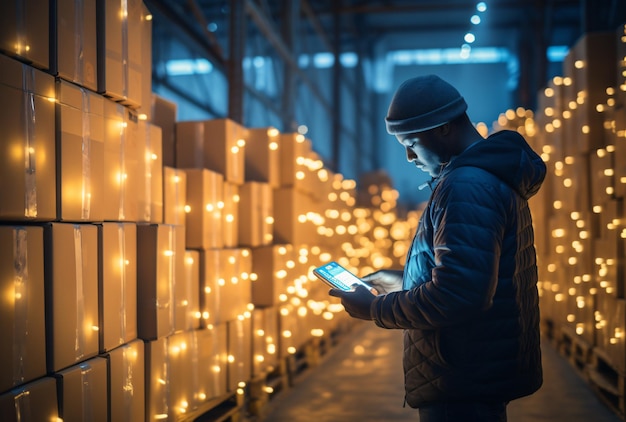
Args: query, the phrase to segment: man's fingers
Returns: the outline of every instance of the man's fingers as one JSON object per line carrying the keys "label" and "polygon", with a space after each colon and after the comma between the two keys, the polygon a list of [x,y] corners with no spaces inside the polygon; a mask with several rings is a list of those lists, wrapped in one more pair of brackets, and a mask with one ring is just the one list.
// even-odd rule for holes
{"label": "man's fingers", "polygon": [[334,289],[334,288],[329,290],[329,295],[331,296],[338,297],[342,297],[343,291],[338,289]]}

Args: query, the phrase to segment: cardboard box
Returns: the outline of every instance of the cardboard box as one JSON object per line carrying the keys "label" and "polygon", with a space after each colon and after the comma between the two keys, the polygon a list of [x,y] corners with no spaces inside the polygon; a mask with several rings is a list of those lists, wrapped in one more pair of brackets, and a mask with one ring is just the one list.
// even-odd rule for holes
{"label": "cardboard box", "polygon": [[168,337],[162,337],[155,340],[145,342],[145,416],[147,421],[164,420],[168,418],[170,403],[168,387],[169,382],[168,361]]}
{"label": "cardboard box", "polygon": [[206,249],[201,252],[201,284],[200,288],[201,294],[202,324],[206,326],[222,323],[236,319],[250,310],[251,296],[251,255],[248,249]]}
{"label": "cardboard box", "polygon": [[223,175],[206,169],[185,169],[187,179],[186,186],[186,247],[192,249],[223,248],[222,213],[224,206],[223,194],[224,180]]}
{"label": "cardboard box", "polygon": [[182,226],[186,226],[186,214],[185,209],[187,201],[186,194],[187,177],[185,170],[175,169],[164,165],[163,170],[163,201],[164,207],[163,216],[164,224],[170,224]]}
{"label": "cardboard box", "polygon": [[138,159],[140,183],[138,190],[139,195],[138,202],[138,221],[154,223],[163,223],[163,175],[162,152],[162,135],[161,128],[153,124],[140,120],[138,124],[138,140],[139,150]]}
{"label": "cardboard box", "polygon": [[97,54],[96,9],[96,0],[56,0],[56,12],[55,27],[51,33],[53,40],[51,52],[52,72],[61,78],[87,88],[93,91],[97,91],[97,71],[98,67]]}
{"label": "cardboard box", "polygon": [[49,372],[55,372],[83,361],[98,354],[98,231],[97,226],[86,224],[81,225],[60,223],[50,223],[45,228],[45,265],[46,303],[47,317],[52,319],[47,325],[47,366]]}
{"label": "cardboard box", "polygon": [[140,181],[139,148],[137,116],[128,108],[109,100],[105,100],[104,107],[105,124],[104,185],[105,192],[104,211],[104,221],[129,221],[134,222],[138,221],[138,201],[139,195],[138,191]]}
{"label": "cardboard box", "polygon": [[177,122],[176,127],[176,162],[178,168],[205,168],[224,175],[225,180],[240,185],[245,182],[245,157],[243,148],[245,147],[245,130],[241,125],[229,119],[214,119],[203,121],[193,121]]}
{"label": "cardboard box", "polygon": [[98,45],[98,91],[103,94],[132,108],[137,108],[141,105],[142,93],[142,37],[144,33],[143,27],[148,21],[142,17],[145,12],[142,0],[129,0],[123,3],[116,0],[104,0],[98,2],[97,21]]}
{"label": "cardboard box", "polygon": [[40,421],[55,421],[59,420],[56,381],[53,377],[45,377],[24,385],[4,394],[0,395],[0,413],[3,417],[3,422],[21,422],[25,420]]}
{"label": "cardboard box", "polygon": [[195,409],[196,404],[195,399],[197,391],[193,388],[198,384],[193,359],[196,345],[194,343],[195,338],[191,332],[187,332],[172,335],[168,339],[168,354],[167,358],[168,366],[169,386],[168,384],[170,406],[169,407],[169,420],[173,421],[184,420],[186,415]]}
{"label": "cardboard box", "polygon": [[616,72],[617,72],[615,88],[617,104],[621,106],[626,105],[626,24],[622,24],[617,27],[616,32],[616,55],[617,63]]}
{"label": "cardboard box", "polygon": [[176,298],[185,302],[181,304],[186,308],[185,315],[186,315],[183,330],[191,330],[201,328],[200,290],[200,252],[192,250],[185,250],[185,281],[186,293],[185,298]]}
{"label": "cardboard box", "polygon": [[4,392],[14,387],[31,381],[46,374],[46,357],[44,299],[44,262],[43,227],[22,227],[0,226],[0,250],[4,251],[0,256],[0,291],[5,292],[5,299],[0,309],[0,392]]}
{"label": "cardboard box", "polygon": [[613,198],[615,193],[614,164],[614,149],[600,148],[591,152],[589,157],[590,181],[590,194],[592,206],[600,205]]}
{"label": "cardboard box", "polygon": [[103,352],[110,350],[137,338],[137,229],[135,223],[104,223],[99,226],[99,251],[100,255],[99,286],[100,313],[99,350]]}
{"label": "cardboard box", "polygon": [[67,82],[59,80],[57,84],[57,141],[59,156],[58,189],[60,196],[58,219],[68,221],[103,221],[104,193],[104,99],[99,95]]}
{"label": "cardboard box", "polygon": [[233,391],[242,388],[248,383],[251,378],[252,370],[251,366],[252,362],[252,346],[251,317],[243,317],[238,319],[228,322],[228,390]]}
{"label": "cardboard box", "polygon": [[66,422],[94,421],[108,422],[108,403],[107,360],[99,356],[56,373],[59,402],[59,417]]}
{"label": "cardboard box", "polygon": [[240,199],[239,190],[239,186],[230,182],[224,182],[224,207],[222,211],[223,222],[222,223],[224,248],[233,248],[239,246],[238,232],[239,234],[239,205]]}
{"label": "cardboard box", "polygon": [[247,134],[245,153],[245,175],[246,181],[253,181],[268,183],[272,188],[276,188],[280,186],[280,172],[281,168],[279,164],[280,158],[280,132],[275,128],[270,127],[268,128],[256,128],[248,129]]}
{"label": "cardboard box", "polygon": [[145,371],[144,344],[143,340],[135,340],[108,352],[109,366],[109,413],[111,421],[145,421],[146,402],[145,397],[146,376]]}
{"label": "cardboard box", "polygon": [[177,103],[168,100],[152,92],[151,99],[151,112],[150,121],[156,125],[162,128],[162,135],[163,165],[169,167],[176,167],[176,146],[175,142],[177,113]]}
{"label": "cardboard box", "polygon": [[185,284],[178,281],[185,278],[184,261],[185,250],[184,243],[184,228],[180,226],[164,225],[141,225],[137,226],[138,300],[138,337],[147,340],[151,340],[167,336],[173,333],[177,326],[184,325],[185,310],[181,302],[176,302],[174,298],[184,296],[186,289]]}
{"label": "cardboard box", "polygon": [[574,126],[573,130],[574,140],[573,144],[577,147],[577,151],[572,151],[568,153],[587,152],[606,145],[603,126],[604,122],[602,111],[598,106],[606,103],[606,89],[615,87],[616,65],[616,39],[614,31],[604,31],[586,33],[580,37],[569,51],[563,63],[563,69],[566,77],[571,77],[573,84],[566,91],[567,101],[576,101],[578,105],[573,112]]}
{"label": "cardboard box", "polygon": [[227,393],[227,370],[228,360],[227,337],[227,323],[214,325],[207,329],[193,331],[197,338],[197,369],[199,385],[197,390],[198,392],[199,405],[214,398],[221,397]]}
{"label": "cardboard box", "polygon": [[278,311],[277,307],[268,307],[264,308],[255,308],[252,314],[252,372],[253,376],[261,375],[274,370],[278,363],[278,346],[279,342]]}
{"label": "cardboard box", "polygon": [[239,245],[246,246],[258,246],[271,244],[273,239],[273,228],[274,224],[273,211],[273,190],[269,184],[261,182],[247,182],[239,188],[239,226],[238,230],[239,240]]}
{"label": "cardboard box", "polygon": [[273,191],[274,225],[273,239],[275,244],[284,244],[284,243],[297,245],[311,243],[317,237],[316,225],[307,215],[314,210],[314,206],[310,197],[293,187],[282,187]]}
{"label": "cardboard box", "polygon": [[614,164],[615,192],[618,197],[626,197],[626,106],[621,107],[616,109],[614,114],[615,124],[615,130],[614,143],[615,147],[614,158]]}
{"label": "cardboard box", "polygon": [[[56,218],[56,173],[55,150],[55,86],[53,77],[10,58],[0,54],[0,96],[6,106],[0,116],[0,124],[2,131],[0,138],[0,190],[3,194],[3,198],[0,202],[0,219],[17,221],[34,220],[52,220]],[[1,8],[17,2],[3,2]],[[1,19],[7,18],[6,14],[0,12]],[[3,31],[8,27],[0,25]]]}
{"label": "cardboard box", "polygon": [[36,0],[5,0],[0,3],[0,49],[7,54],[17,57],[24,61],[44,70],[50,68],[49,43],[50,32],[49,28],[50,16],[50,3]]}
{"label": "cardboard box", "polygon": [[143,2],[140,19],[141,39],[141,100],[138,112],[142,119],[151,121],[152,115],[152,18],[152,14]]}
{"label": "cardboard box", "polygon": [[194,285],[194,280],[188,280],[186,277],[186,263],[185,265],[186,252],[184,248],[184,237],[182,238],[176,238],[177,248],[177,255],[181,250],[183,255],[182,260],[176,260],[176,267],[172,270],[175,274],[175,279],[173,280],[174,320],[174,331],[178,332],[192,329],[198,320],[194,317],[199,310],[193,309],[199,302],[199,285]]}
{"label": "cardboard box", "polygon": [[280,187],[289,187],[302,188],[307,175],[307,168],[304,160],[311,148],[310,143],[303,135],[294,133],[286,133],[280,135],[279,149],[280,153],[280,159],[279,163],[280,171]]}
{"label": "cardboard box", "polygon": [[252,283],[252,292],[251,299],[255,307],[272,306],[278,305],[281,301],[281,295],[285,295],[289,282],[289,274],[293,274],[294,265],[295,267],[293,245],[287,244],[280,245],[270,245],[251,249],[252,253],[252,271],[255,275],[255,279]]}

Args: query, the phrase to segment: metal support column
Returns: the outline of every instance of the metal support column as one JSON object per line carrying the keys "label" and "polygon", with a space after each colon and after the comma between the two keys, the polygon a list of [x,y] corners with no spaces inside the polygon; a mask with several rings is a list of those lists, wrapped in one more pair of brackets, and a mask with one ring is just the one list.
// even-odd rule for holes
{"label": "metal support column", "polygon": [[[336,172],[340,172],[341,152],[340,141],[342,137],[342,127],[341,122],[342,118],[341,97],[341,72],[342,72],[340,59],[341,49],[341,15],[335,12],[334,17],[333,50],[334,54],[333,78],[332,101],[333,110],[331,115],[332,121],[332,156],[331,158],[333,166],[332,170]],[[340,11],[342,0],[335,0],[334,7],[337,12]]]}
{"label": "metal support column", "polygon": [[[290,63],[284,62],[283,68],[284,74],[284,80],[282,98],[281,116],[284,131],[293,132],[297,131],[297,124],[295,118],[296,77],[293,67]],[[298,50],[296,29],[299,23],[300,7],[300,0],[282,0],[283,4],[282,13],[282,38],[287,48],[295,58]]]}
{"label": "metal support column", "polygon": [[244,16],[245,6],[244,0],[230,0],[230,28],[229,33],[230,51],[227,63],[229,88],[228,117],[238,123],[243,124],[243,107],[244,91],[243,70],[242,66],[245,44],[245,37],[246,29]]}

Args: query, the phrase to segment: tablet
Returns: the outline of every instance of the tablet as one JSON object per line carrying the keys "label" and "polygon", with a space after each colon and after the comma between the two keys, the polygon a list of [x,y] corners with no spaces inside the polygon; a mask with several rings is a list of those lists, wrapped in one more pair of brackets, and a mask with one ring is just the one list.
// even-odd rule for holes
{"label": "tablet", "polygon": [[369,285],[364,282],[354,274],[349,271],[336,262],[332,261],[314,269],[313,271],[314,275],[331,287],[345,291],[350,291],[354,290],[354,285],[361,285],[368,289],[373,295],[378,293]]}

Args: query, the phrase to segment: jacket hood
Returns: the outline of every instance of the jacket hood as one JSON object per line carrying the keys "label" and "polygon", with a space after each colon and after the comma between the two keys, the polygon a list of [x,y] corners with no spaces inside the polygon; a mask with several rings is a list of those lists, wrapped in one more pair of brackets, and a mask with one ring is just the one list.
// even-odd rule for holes
{"label": "jacket hood", "polygon": [[477,167],[489,172],[497,177],[519,193],[524,199],[528,199],[537,193],[546,175],[546,165],[538,154],[533,150],[519,133],[509,130],[503,130],[492,135],[468,148],[460,155],[453,158],[444,170],[444,174],[458,167],[469,166]]}

